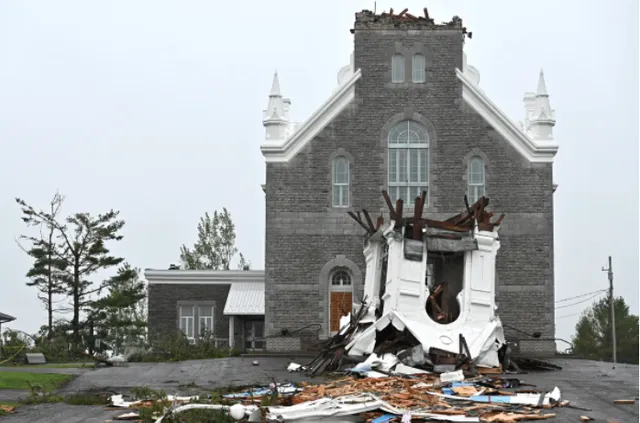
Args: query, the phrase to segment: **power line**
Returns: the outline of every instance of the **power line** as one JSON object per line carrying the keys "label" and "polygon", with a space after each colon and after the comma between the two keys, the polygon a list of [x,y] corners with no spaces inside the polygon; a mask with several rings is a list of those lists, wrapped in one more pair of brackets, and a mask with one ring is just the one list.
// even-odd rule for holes
{"label": "power line", "polygon": [[585,302],[589,301],[606,291],[606,289],[605,289],[596,293],[590,297],[581,301],[574,303],[556,307],[556,310],[581,304]]}
{"label": "power line", "polygon": [[580,315],[583,313],[581,312],[577,313],[575,313],[567,315],[560,316],[556,317],[556,319],[560,319],[564,318],[571,317],[575,316]]}
{"label": "power line", "polygon": [[570,300],[587,296],[593,294],[599,293],[607,290],[608,289],[603,289],[601,290],[595,291],[583,294],[576,296],[570,297],[555,301],[555,303],[565,302],[566,301]]}

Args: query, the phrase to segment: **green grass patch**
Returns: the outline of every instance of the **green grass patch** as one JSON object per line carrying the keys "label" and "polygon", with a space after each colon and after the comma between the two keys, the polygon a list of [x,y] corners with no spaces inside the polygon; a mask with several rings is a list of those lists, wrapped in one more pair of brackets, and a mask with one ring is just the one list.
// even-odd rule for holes
{"label": "green grass patch", "polygon": [[22,364],[8,363],[0,365],[0,367],[18,367],[25,368],[29,367],[36,368],[73,368],[96,367],[93,361],[77,362],[57,363],[35,364]]}
{"label": "green grass patch", "polygon": [[74,378],[74,375],[42,373],[5,372],[0,371],[0,389],[30,390],[34,386],[38,386],[45,391],[57,389]]}

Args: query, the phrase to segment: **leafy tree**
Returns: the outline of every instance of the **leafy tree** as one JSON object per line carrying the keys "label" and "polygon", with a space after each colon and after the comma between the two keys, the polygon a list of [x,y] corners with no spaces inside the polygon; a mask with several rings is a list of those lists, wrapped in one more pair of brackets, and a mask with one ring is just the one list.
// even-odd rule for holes
{"label": "leafy tree", "polygon": [[[214,211],[213,218],[206,212],[204,217],[201,217],[197,227],[198,235],[197,240],[192,249],[190,249],[184,245],[181,247],[180,256],[183,267],[190,270],[229,270],[231,261],[238,251],[235,245],[236,236],[234,223],[227,209],[224,207],[222,212]],[[242,254],[240,260],[244,260]]]}
{"label": "leafy tree", "polygon": [[[16,201],[20,206],[23,214],[22,219],[28,226],[35,226],[41,228],[53,228],[55,233],[54,238],[55,248],[52,249],[56,260],[61,263],[60,267],[65,269],[60,271],[59,278],[65,293],[70,300],[72,313],[71,328],[73,332],[72,339],[74,346],[80,345],[80,333],[90,319],[81,322],[81,312],[92,312],[92,295],[100,292],[108,286],[109,279],[95,287],[89,278],[97,272],[119,265],[124,259],[111,255],[107,245],[108,241],[118,241],[122,239],[120,231],[126,222],[118,219],[119,212],[111,210],[104,214],[93,216],[88,213],[76,213],[69,216],[63,221],[48,212],[38,211],[17,197]],[[37,242],[39,238],[31,237],[25,237],[33,242]]]}
{"label": "leafy tree", "polygon": [[[55,241],[55,236],[56,228],[52,225],[44,222],[40,227],[40,237],[33,237],[21,236],[20,239],[27,241],[31,244],[27,247],[18,242],[19,246],[34,260],[33,265],[26,275],[30,279],[25,285],[38,288],[38,297],[43,303],[48,315],[48,329],[47,338],[51,339],[53,331],[54,296],[60,294],[64,294],[65,291],[61,284],[61,273],[66,269],[66,261],[59,259],[60,253],[56,250],[58,246]],[[49,215],[56,220],[65,197],[56,193],[50,203]]]}
{"label": "leafy tree", "polygon": [[93,326],[102,339],[114,347],[116,354],[120,352],[125,342],[138,343],[143,340],[146,330],[146,312],[145,308],[146,288],[144,282],[139,279],[140,270],[132,267],[127,262],[118,268],[118,273],[107,282],[108,292],[106,296],[95,301],[92,305]]}
{"label": "leafy tree", "polygon": [[[611,332],[611,326],[610,295],[599,300],[583,313],[576,326],[576,333],[573,339],[574,348],[573,352],[585,358],[603,361],[612,361],[613,347]],[[617,351],[617,361],[624,363],[638,364],[639,346],[639,323],[638,316],[629,313],[629,308],[622,297],[617,297],[614,302]]]}

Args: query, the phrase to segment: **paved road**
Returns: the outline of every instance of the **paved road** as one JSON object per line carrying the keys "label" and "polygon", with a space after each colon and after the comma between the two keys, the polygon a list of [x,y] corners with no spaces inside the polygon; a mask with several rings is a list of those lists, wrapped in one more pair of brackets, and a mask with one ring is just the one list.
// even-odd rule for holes
{"label": "paved road", "polygon": [[[84,374],[67,385],[63,391],[68,392],[73,392],[108,388],[116,390],[125,390],[129,388],[143,386],[172,393],[176,390],[181,393],[190,393],[190,390],[180,389],[179,385],[194,384],[201,388],[224,388],[234,386],[261,385],[269,385],[274,379],[278,382],[298,382],[306,379],[301,373],[289,373],[286,369],[291,359],[278,357],[256,358],[233,357],[210,360],[195,360],[173,363],[131,363],[124,367],[102,368]],[[252,365],[254,360],[258,360],[259,366]],[[309,361],[308,357],[303,362]]]}
{"label": "paved road", "polygon": [[[156,389],[165,389],[169,392],[189,393],[190,389],[178,388],[180,384],[194,383],[203,387],[222,387],[233,385],[267,384],[274,378],[279,382],[304,380],[304,375],[286,372],[287,358],[258,358],[260,366],[252,366],[253,358],[234,358],[211,360],[203,360],[175,363],[132,363],[127,367],[98,369],[84,373],[64,389],[68,392],[90,389],[102,389],[113,388],[121,390],[137,386],[146,386]],[[538,372],[515,376],[542,389],[551,390],[555,385],[560,388],[564,399],[570,400],[573,405],[592,409],[592,411],[583,411],[566,408],[554,410],[558,415],[551,423],[566,423],[579,421],[579,416],[587,414],[598,421],[638,422],[638,405],[613,405],[615,399],[638,399],[638,366],[620,365],[614,370],[611,364],[580,360],[554,360],[565,370],[554,372]],[[78,407],[61,404],[47,404],[22,408],[16,414],[0,419],[0,423],[26,423],[99,422],[110,419],[120,412],[104,411],[102,407]]]}

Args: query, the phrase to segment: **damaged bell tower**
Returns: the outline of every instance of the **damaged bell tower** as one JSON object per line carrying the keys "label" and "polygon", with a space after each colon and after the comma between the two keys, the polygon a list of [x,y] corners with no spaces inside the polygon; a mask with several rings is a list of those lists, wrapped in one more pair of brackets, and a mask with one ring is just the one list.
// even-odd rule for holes
{"label": "damaged bell tower", "polygon": [[[366,263],[364,304],[353,314],[361,316],[357,323],[358,328],[351,338],[346,348],[348,354],[359,356],[372,354],[385,343],[391,331],[402,335],[408,344],[419,344],[424,352],[433,357],[439,354],[455,354],[461,350],[480,367],[496,367],[500,365],[498,352],[505,344],[501,321],[496,314],[495,291],[495,276],[496,256],[500,246],[498,231],[504,215],[491,222],[494,213],[485,211],[490,199],[483,197],[470,207],[465,196],[466,211],[443,221],[423,218],[426,190],[416,199],[414,217],[403,217],[403,200],[398,199],[394,208],[386,191],[382,193],[389,208],[390,220],[386,225],[381,216],[374,226],[367,211],[363,209],[364,221],[359,214],[349,213],[368,233],[364,254]],[[428,259],[446,257],[461,257],[463,265],[460,281],[444,281],[435,278]],[[455,296],[447,296],[449,283],[460,284],[460,289]]]}

